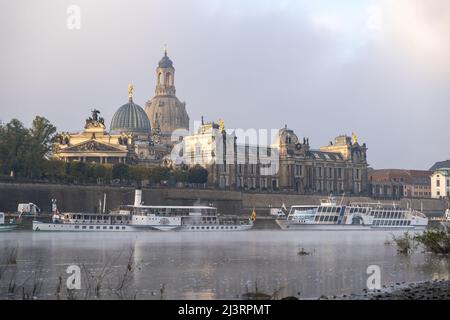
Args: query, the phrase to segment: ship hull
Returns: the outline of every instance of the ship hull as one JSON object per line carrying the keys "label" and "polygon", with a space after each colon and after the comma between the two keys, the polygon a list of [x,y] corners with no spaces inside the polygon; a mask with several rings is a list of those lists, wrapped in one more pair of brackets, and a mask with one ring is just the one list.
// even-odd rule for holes
{"label": "ship hull", "polygon": [[33,231],[56,232],[124,232],[147,231],[185,231],[190,232],[233,231],[245,231],[251,229],[253,225],[192,225],[175,226],[171,225],[170,226],[158,225],[142,225],[134,226],[129,224],[123,225],[116,225],[80,224],[58,223],[48,223],[37,221],[33,221]]}
{"label": "ship hull", "polygon": [[2,224],[4,225],[0,225],[0,232],[3,232],[15,230],[17,227],[17,225],[15,224]]}
{"label": "ship hull", "polygon": [[308,224],[296,223],[290,222],[286,220],[276,220],[277,225],[283,230],[291,230],[314,231],[377,231],[375,230],[382,231],[411,230],[424,230],[427,226],[401,226],[383,227],[379,227],[367,225],[337,224]]}
{"label": "ship hull", "polygon": [[206,225],[208,226],[202,225],[184,225],[178,230],[182,231],[191,232],[217,232],[238,231],[246,231],[252,229],[253,225]]}
{"label": "ship hull", "polygon": [[80,224],[58,223],[48,223],[37,221],[33,221],[33,231],[56,232],[123,232],[140,231],[145,228],[137,228],[133,226],[129,225],[112,225]]}

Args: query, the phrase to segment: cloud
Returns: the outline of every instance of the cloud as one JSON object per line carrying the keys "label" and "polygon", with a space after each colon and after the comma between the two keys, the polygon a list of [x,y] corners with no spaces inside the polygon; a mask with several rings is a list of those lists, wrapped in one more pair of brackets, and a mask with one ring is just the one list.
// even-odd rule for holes
{"label": "cloud", "polygon": [[108,123],[118,108],[127,101],[127,85],[131,80],[136,87],[135,102],[143,106],[154,94],[156,64],[161,57],[164,43],[168,43],[169,55],[175,63],[177,96],[186,103],[192,120],[199,120],[202,114],[206,120],[224,119],[228,128],[279,128],[287,124],[301,137],[308,136],[313,147],[325,145],[338,134],[356,132],[369,149],[369,162],[375,167],[428,168],[434,161],[450,158],[449,140],[443,138],[448,126],[450,94],[448,90],[449,76],[448,42],[450,5],[446,0],[425,1],[413,0],[349,0],[344,2],[328,0],[308,1],[286,0],[225,0],[131,0],[126,3],[116,0],[76,0],[81,8],[81,30],[72,32],[66,29],[66,8],[74,1],[2,1],[0,37],[8,50],[0,50],[0,117],[4,122],[15,117],[29,124],[36,114],[44,115],[57,125],[59,130],[80,130],[91,108],[99,108]]}
{"label": "cloud", "polygon": [[431,1],[413,0],[398,0],[394,1],[384,0],[382,4],[383,25],[384,35],[386,41],[385,46],[390,47],[394,50],[398,50],[400,54],[428,70],[435,72],[448,72],[450,67],[450,43],[449,39],[450,33],[450,2],[446,0],[435,0]]}

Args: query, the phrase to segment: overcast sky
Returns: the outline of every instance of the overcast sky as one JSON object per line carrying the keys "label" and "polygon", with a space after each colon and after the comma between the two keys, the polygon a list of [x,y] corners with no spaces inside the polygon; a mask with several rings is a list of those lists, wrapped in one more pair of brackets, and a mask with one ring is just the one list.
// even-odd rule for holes
{"label": "overcast sky", "polygon": [[[281,128],[286,124],[296,132],[300,138],[309,137],[313,149],[325,145],[339,134],[357,132],[360,142],[367,142],[369,164],[376,168],[427,169],[436,161],[450,158],[449,130],[450,103],[450,0],[353,0],[342,1],[260,0],[87,0],[83,1],[45,0],[0,0],[0,118],[4,123],[15,117],[29,125],[35,115],[45,116],[55,124],[59,131],[80,131],[92,108],[99,108],[108,125],[116,109],[127,102],[127,86],[131,80],[135,86],[134,101],[142,106],[154,95],[155,69],[166,43],[176,69],[175,81],[179,99],[186,102],[191,120],[199,120],[203,114],[206,120],[224,119],[227,128]],[[67,6],[77,4],[81,10],[81,30],[67,29]]]}

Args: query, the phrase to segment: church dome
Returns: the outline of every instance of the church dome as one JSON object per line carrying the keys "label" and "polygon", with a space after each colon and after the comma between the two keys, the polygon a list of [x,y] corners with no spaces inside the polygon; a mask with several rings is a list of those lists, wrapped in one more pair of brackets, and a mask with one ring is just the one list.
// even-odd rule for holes
{"label": "church dome", "polygon": [[117,132],[125,132],[141,134],[149,134],[151,130],[150,122],[147,115],[143,109],[139,105],[135,104],[131,98],[130,98],[129,102],[118,109],[114,115],[111,122],[110,130]]}
{"label": "church dome", "polygon": [[160,60],[158,64],[159,68],[173,68],[173,63],[171,59],[167,56],[167,51],[165,51],[163,58]]}

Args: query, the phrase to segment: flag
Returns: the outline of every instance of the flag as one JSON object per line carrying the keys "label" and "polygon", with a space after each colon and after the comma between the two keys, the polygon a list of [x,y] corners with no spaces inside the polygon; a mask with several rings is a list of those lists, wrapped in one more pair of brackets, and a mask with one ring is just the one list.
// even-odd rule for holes
{"label": "flag", "polygon": [[282,207],[283,211],[286,212],[287,210],[287,209],[284,203],[283,202]]}

